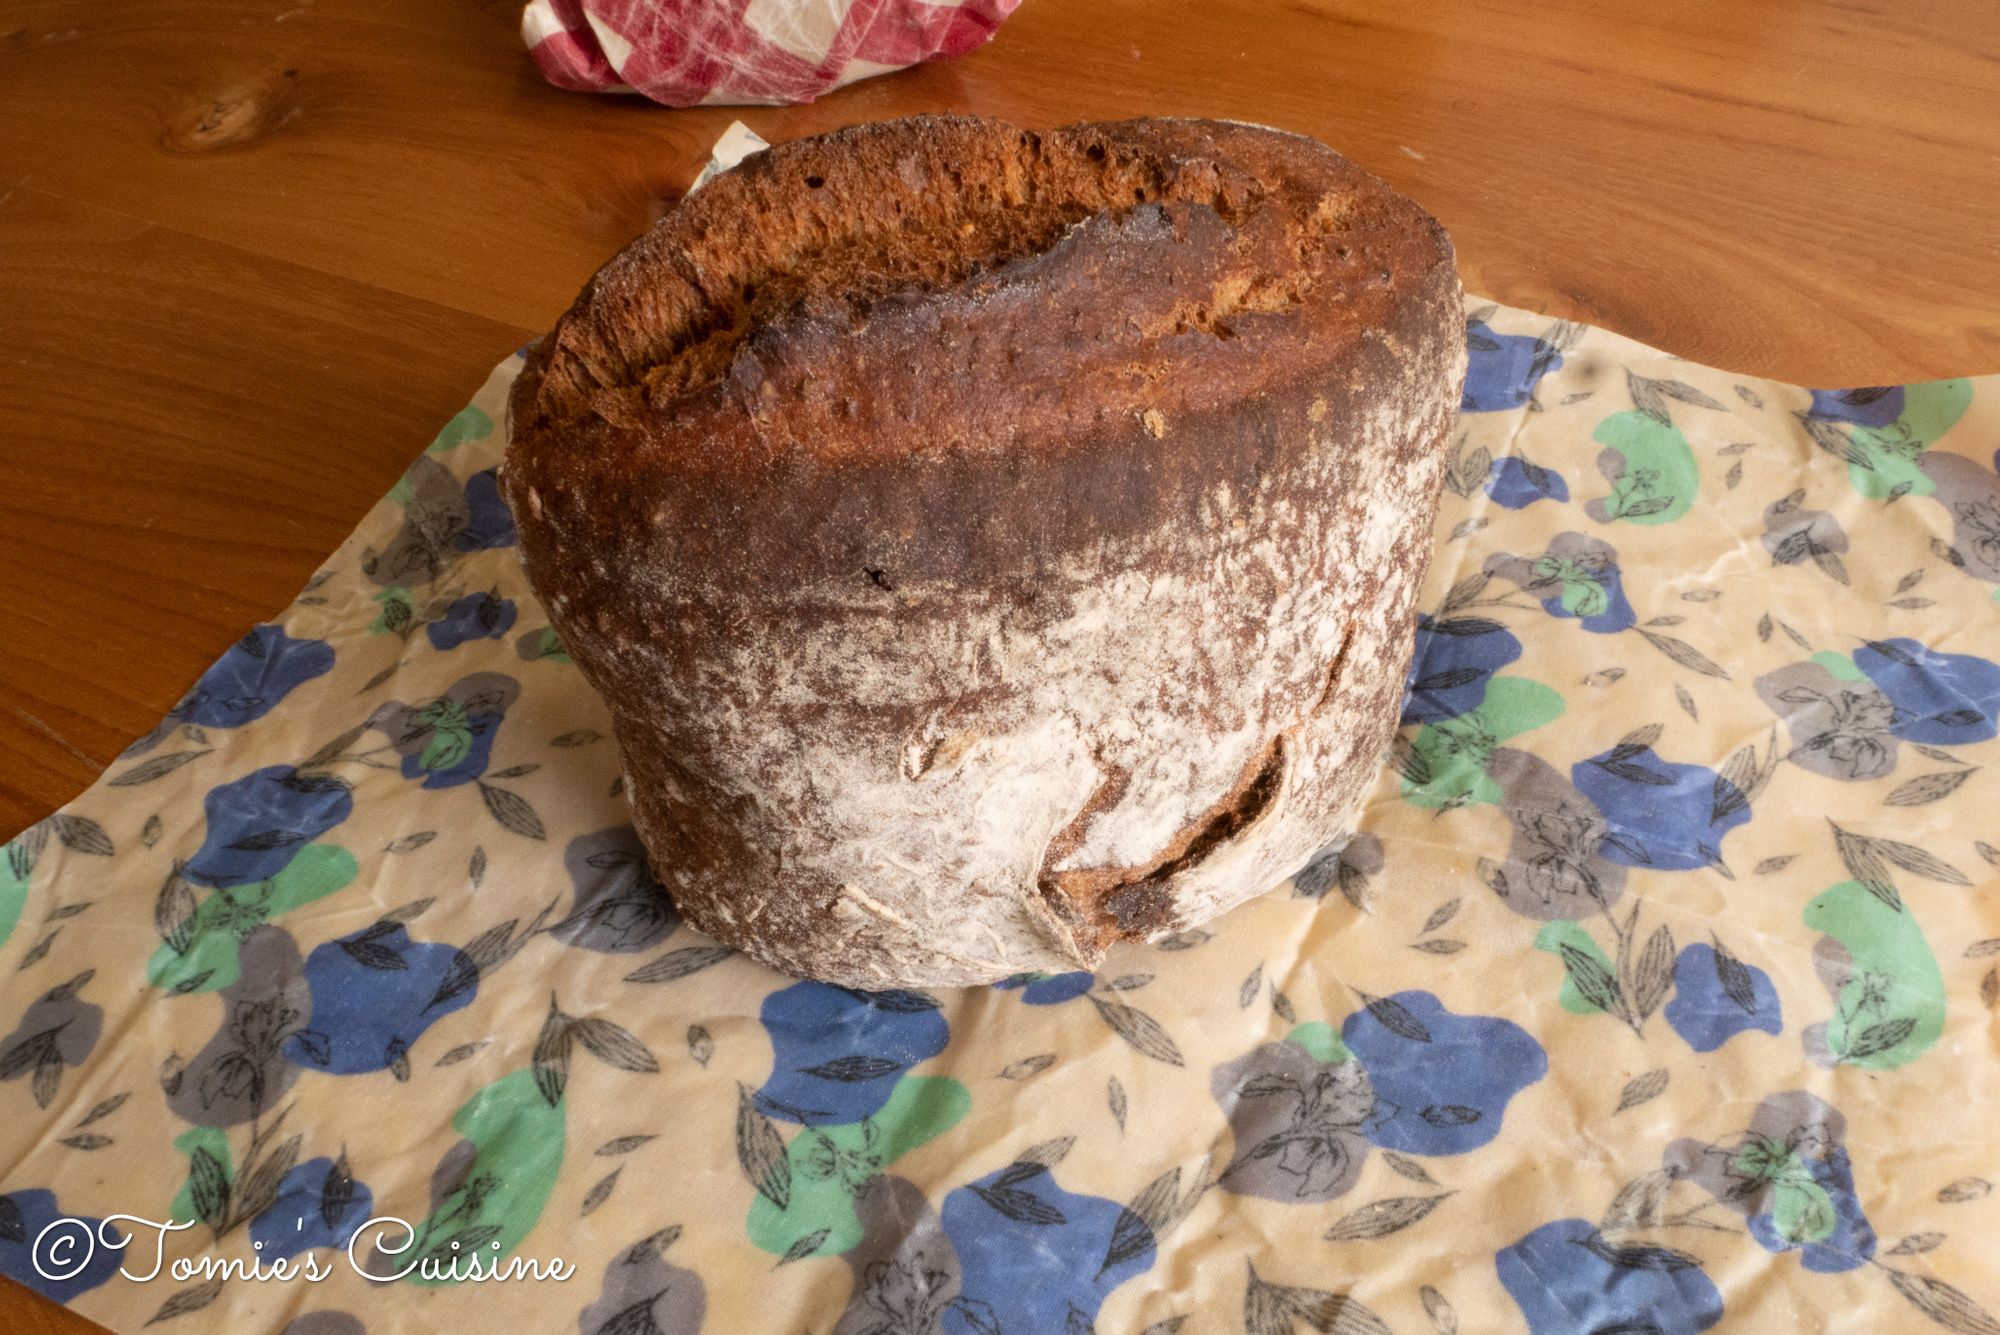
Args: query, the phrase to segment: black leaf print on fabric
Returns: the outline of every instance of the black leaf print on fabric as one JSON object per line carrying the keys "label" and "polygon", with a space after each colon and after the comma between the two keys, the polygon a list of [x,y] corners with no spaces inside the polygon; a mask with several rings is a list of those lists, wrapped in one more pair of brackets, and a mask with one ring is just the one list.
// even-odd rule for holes
{"label": "black leaf print on fabric", "polygon": [[1454,1193],[1446,1192],[1432,1196],[1417,1196],[1383,1199],[1363,1206],[1342,1217],[1323,1235],[1325,1240],[1338,1242],[1367,1240],[1382,1237],[1405,1229],[1425,1218]]}
{"label": "black leaf print on fabric", "polygon": [[577,1041],[596,1057],[619,1070],[635,1073],[657,1073],[659,1066],[647,1048],[629,1031],[609,1020],[591,1017],[573,1020],[572,1030]]}
{"label": "black leaf print on fabric", "polygon": [[1857,1060],[1892,1049],[1909,1037],[1915,1028],[1915,1019],[1904,1017],[1872,1025],[1861,1031],[1848,1048],[1847,1057],[1851,1060]]}
{"label": "black leaf print on fabric", "polygon": [[532,1059],[533,1076],[539,1092],[552,1107],[560,1103],[569,1077],[570,1056],[573,1037],[570,1019],[560,1011],[552,999],[550,1010],[538,1038]]}
{"label": "black leaf print on fabric", "polygon": [[1837,850],[1849,874],[1873,895],[1890,908],[1902,911],[1902,902],[1891,882],[1891,872],[1871,839],[1848,832],[1830,821],[1833,829]]}
{"label": "black leaf print on fabric", "polygon": [[654,1134],[638,1134],[616,1138],[607,1142],[593,1152],[598,1156],[616,1156],[629,1153],[657,1138]]}
{"label": "black leaf print on fabric", "polygon": [[1851,467],[1873,472],[1873,464],[1867,453],[1853,444],[1848,435],[1831,422],[1815,418],[1801,411],[1796,416],[1815,445]]}
{"label": "black leaf print on fabric", "polygon": [[396,838],[384,847],[384,851],[393,854],[402,854],[418,850],[436,839],[436,831],[423,831]]}
{"label": "black leaf print on fabric", "polygon": [[622,1172],[622,1166],[613,1169],[594,1184],[585,1195],[581,1204],[579,1217],[586,1217],[610,1198]]}
{"label": "black leaf print on fabric", "polygon": [[1032,1180],[1048,1172],[1049,1165],[1035,1161],[1022,1159],[1010,1164],[995,1176],[992,1186],[1005,1189],[1018,1187],[1022,1183]]}
{"label": "black leaf print on fabric", "polygon": [[1928,1276],[1883,1267],[1883,1271],[1900,1294],[1932,1321],[1957,1335],[2000,1335],[2000,1324],[1973,1299],[1947,1282]]}
{"label": "black leaf print on fabric", "polygon": [[1616,743],[1609,754],[1610,758],[1616,760],[1628,760],[1657,745],[1664,735],[1664,724],[1654,722],[1629,732]]}
{"label": "black leaf print on fabric", "polygon": [[145,1324],[149,1326],[168,1321],[202,1310],[214,1303],[223,1290],[224,1280],[219,1277],[183,1289],[170,1296]]}
{"label": "black leaf print on fabric", "polygon": [[1950,796],[1977,771],[1976,767],[1954,771],[1933,773],[1916,777],[1898,786],[1885,800],[1885,806],[1911,806],[1924,805]]}
{"label": "black leaf print on fabric", "polygon": [[771,1120],[756,1105],[749,1086],[739,1084],[739,1102],[736,1132],[738,1161],[745,1177],[757,1192],[782,1211],[788,1207],[791,1196],[792,1175],[784,1144]]}
{"label": "black leaf print on fabric", "polygon": [[127,787],[143,785],[164,777],[190,762],[210,754],[210,749],[167,753],[146,760],[107,782],[109,787]]}
{"label": "black leaf print on fabric", "polygon": [[480,968],[478,962],[469,952],[461,951],[453,956],[433,996],[425,1007],[426,1011],[444,1005],[475,986],[480,978]]}
{"label": "black leaf print on fabric", "polygon": [[57,928],[39,941],[23,958],[17,967],[17,972],[27,969],[47,956],[61,928]]}
{"label": "black leaf print on fabric", "polygon": [[205,1147],[198,1146],[191,1156],[188,1180],[191,1201],[199,1219],[213,1231],[220,1232],[228,1218],[231,1200],[231,1183],[219,1160]]}
{"label": "black leaf print on fabric", "polygon": [[155,905],[155,927],[161,938],[175,955],[184,955],[191,944],[198,905],[193,891],[181,875],[181,865],[177,860],[163,884]]}
{"label": "black leaf print on fabric", "polygon": [[[1710,677],[1727,680],[1730,674],[1686,642],[1642,627],[1636,627],[1637,632],[1649,643],[1681,667]],[[1627,514],[1636,513],[1628,509]]]}
{"label": "black leaf print on fabric", "polygon": [[1049,1170],[1061,1163],[1075,1145],[1076,1137],[1071,1134],[1036,1144],[1021,1152],[1016,1161],[1016,1166],[1033,1165]]}
{"label": "black leaf print on fabric", "polygon": [[1642,785],[1669,787],[1675,782],[1671,776],[1632,763],[1609,759],[1592,761],[1597,766],[1616,776]]}
{"label": "black leaf print on fabric", "polygon": [[1463,900],[1455,898],[1442,905],[1431,914],[1419,931],[1418,935],[1427,935],[1439,930],[1450,922],[1461,906]]}
{"label": "black leaf print on fabric", "polygon": [[129,1092],[123,1092],[110,1097],[96,1104],[77,1124],[79,1128],[88,1126],[116,1112],[130,1097]]}
{"label": "black leaf print on fabric", "polygon": [[1430,1043],[1433,1039],[1427,1028],[1406,1008],[1392,998],[1376,997],[1360,993],[1363,1004],[1377,1022],[1392,1033],[1413,1042]]}
{"label": "black leaf print on fabric", "polygon": [[1098,1272],[1100,1276],[1113,1267],[1154,1247],[1156,1241],[1152,1227],[1132,1209],[1121,1210],[1115,1223],[1107,1249]]}
{"label": "black leaf print on fabric", "polygon": [[1703,392],[1681,381],[1670,379],[1651,379],[1640,376],[1628,368],[1626,374],[1628,388],[1635,408],[1662,425],[1671,427],[1673,423],[1666,405],[1669,400],[1717,411],[1726,411],[1723,405]]}
{"label": "black leaf print on fabric", "polygon": [[319,1202],[321,1220],[328,1230],[336,1228],[354,1200],[354,1181],[345,1150],[343,1150],[323,1182]]}
{"label": "black leaf print on fabric", "polygon": [[1262,982],[1262,962],[1245,978],[1238,991],[1239,1008],[1247,1008],[1260,994]]}
{"label": "black leaf print on fabric", "polygon": [[891,1059],[863,1054],[853,1054],[803,1070],[805,1074],[843,1083],[858,1083],[876,1079],[903,1070],[903,1063]]}
{"label": "black leaf print on fabric", "polygon": [[823,1227],[806,1234],[794,1241],[776,1264],[780,1267],[808,1257],[819,1251],[831,1234],[831,1229]]}
{"label": "black leaf print on fabric", "polygon": [[1121,1038],[1142,1054],[1165,1064],[1180,1066],[1184,1064],[1179,1048],[1152,1016],[1134,1007],[1093,994],[1087,994],[1089,1000],[1108,1026]]}
{"label": "black leaf print on fabric", "polygon": [[306,1029],[297,1032],[293,1037],[310,1061],[323,1068],[331,1064],[332,1056],[330,1038],[325,1034],[316,1030]]}
{"label": "black leaf print on fabric", "polygon": [[1663,924],[1652,933],[1638,961],[1631,985],[1633,1005],[1641,1022],[1650,1017],[1664,1000],[1672,984],[1676,952],[1674,939],[1670,930]]}
{"label": "black leaf print on fabric", "polygon": [[1438,1335],[1457,1335],[1459,1328],[1458,1319],[1454,1308],[1436,1288],[1426,1285],[1419,1288],[1419,1297],[1425,1311]]}
{"label": "black leaf print on fabric", "polygon": [[645,984],[669,982],[692,975],[727,959],[735,953],[730,947],[719,946],[695,946],[676,949],[625,976],[624,981]]}
{"label": "black leaf print on fabric", "polygon": [[[1452,585],[1439,605],[1437,616],[1440,623],[1452,618],[1453,614],[1477,602],[1488,586],[1492,577],[1490,573],[1482,570],[1461,579]],[[1501,623],[1491,622],[1491,626],[1498,627]],[[1465,633],[1486,633],[1481,631]]]}
{"label": "black leaf print on fabric", "polygon": [[1438,1182],[1420,1162],[1408,1156],[1393,1151],[1383,1150],[1381,1154],[1384,1164],[1400,1176],[1423,1185],[1438,1186]]}
{"label": "black leaf print on fabric", "polygon": [[1652,1227],[1664,1221],[1666,1196],[1676,1178],[1673,1171],[1662,1169],[1644,1174],[1625,1184],[1607,1209],[1600,1227],[1604,1230]]}
{"label": "black leaf print on fabric", "polygon": [[408,967],[401,954],[393,949],[365,939],[343,939],[337,943],[342,950],[366,968],[381,971],[403,971]]}
{"label": "black leaf print on fabric", "polygon": [[1419,1116],[1431,1125],[1441,1127],[1451,1127],[1469,1125],[1480,1120],[1483,1115],[1479,1109],[1457,1104],[1429,1104],[1419,1111]]}
{"label": "black leaf print on fabric", "polygon": [[1618,1245],[1609,1241],[1599,1232],[1574,1243],[1619,1269],[1672,1273],[1699,1267],[1698,1258],[1672,1248],[1652,1245]]}
{"label": "black leaf print on fabric", "polygon": [[401,1036],[394,1036],[386,1042],[384,1050],[384,1060],[394,1079],[401,1083],[405,1083],[410,1079],[411,1069],[408,1057],[408,1044]]}
{"label": "black leaf print on fabric", "polygon": [[1244,1316],[1245,1335],[1293,1335],[1297,1322],[1304,1321],[1312,1330],[1330,1335],[1392,1335],[1391,1329],[1368,1308],[1348,1296],[1315,1289],[1277,1285],[1263,1280],[1251,1264],[1245,1297]]}
{"label": "black leaf print on fabric", "polygon": [[476,783],[488,811],[501,825],[514,833],[533,840],[543,840],[546,836],[542,821],[531,804],[527,800],[511,790],[500,788],[481,780]]}
{"label": "black leaf print on fabric", "polygon": [[301,832],[275,829],[253,833],[227,845],[228,849],[242,851],[264,851],[293,846],[306,842],[309,836]]}
{"label": "black leaf print on fabric", "polygon": [[268,1155],[258,1161],[243,1179],[234,1211],[234,1222],[247,1221],[265,1213],[276,1200],[282,1180],[295,1164],[303,1142],[303,1133],[291,1136]]}
{"label": "black leaf print on fabric", "polygon": [[1175,1167],[1161,1174],[1150,1182],[1136,1195],[1128,1208],[1129,1213],[1141,1222],[1152,1235],[1162,1235],[1169,1231],[1178,1220],[1181,1204],[1180,1184],[1181,1168]]}
{"label": "black leaf print on fabric", "polygon": [[970,1189],[991,1208],[1009,1219],[1037,1226],[1057,1226],[1067,1222],[1066,1217],[1056,1206],[1024,1191],[997,1183],[991,1186],[970,1185]]}
{"label": "black leaf print on fabric", "polygon": [[51,818],[57,839],[70,851],[95,856],[112,856],[116,850],[114,844],[100,825],[87,817],[68,813],[58,813]]}
{"label": "black leaf print on fabric", "polygon": [[918,1013],[941,1009],[942,1004],[938,998],[927,992],[913,989],[900,989],[878,992],[866,992],[850,989],[841,989],[881,1010],[892,1013]]}
{"label": "black leaf print on fabric", "polygon": [[1624,1086],[1615,1112],[1620,1113],[1650,1101],[1665,1092],[1669,1082],[1669,1072],[1664,1068],[1658,1068],[1635,1077]]}
{"label": "black leaf print on fabric", "polygon": [[1720,984],[1726,996],[1747,1014],[1755,1012],[1754,982],[1748,969],[1719,939],[1711,937],[1715,970]]}
{"label": "black leaf print on fabric", "polygon": [[1598,1009],[1614,1014],[1623,1014],[1625,1010],[1623,993],[1617,980],[1594,955],[1568,943],[1560,945],[1560,954],[1570,977],[1582,997]]}
{"label": "black leaf print on fabric", "polygon": [[1027,1079],[1046,1070],[1058,1061],[1057,1054],[1050,1052],[1035,1055],[1018,1060],[1003,1068],[998,1074],[999,1078],[1016,1081]]}
{"label": "black leaf print on fabric", "polygon": [[1871,840],[1884,857],[1902,869],[1934,881],[1955,886],[1969,886],[1973,883],[1959,870],[1921,848],[1889,839],[1875,838]]}
{"label": "black leaf print on fabric", "polygon": [[1479,680],[1487,674],[1487,669],[1475,667],[1461,667],[1446,670],[1420,678],[1412,685],[1411,690],[1418,693],[1430,693],[1441,692]]}
{"label": "black leaf print on fabric", "polygon": [[[1499,620],[1483,617],[1448,617],[1431,624],[1431,633],[1455,637],[1477,637],[1505,631],[1505,626]],[[1490,576],[1482,575],[1477,577],[1481,582],[1481,588]]]}
{"label": "black leaf print on fabric", "polygon": [[[50,1029],[18,1041],[0,1061],[0,1079],[10,1079],[33,1067],[33,1094],[38,1106],[46,1108],[55,1093],[62,1066],[57,1040],[58,1030]],[[45,1072],[52,1072],[52,1078],[45,1076]]]}
{"label": "black leaf print on fabric", "polygon": [[277,781],[281,786],[305,795],[321,795],[349,789],[351,785],[334,775],[307,773],[302,770]]}

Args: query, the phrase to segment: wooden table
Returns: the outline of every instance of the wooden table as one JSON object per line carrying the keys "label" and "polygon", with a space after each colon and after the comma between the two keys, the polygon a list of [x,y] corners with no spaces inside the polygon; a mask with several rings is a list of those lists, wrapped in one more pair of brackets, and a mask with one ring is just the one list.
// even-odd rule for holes
{"label": "wooden table", "polygon": [[[542,83],[517,39],[519,2],[4,0],[0,12],[0,835],[12,833],[78,793],[248,626],[278,610],[505,353],[551,323],[592,270],[675,199],[732,117],[774,140],[913,111],[975,111],[1039,125],[1151,113],[1229,116],[1298,129],[1329,141],[1425,204],[1454,232],[1468,288],[1502,300],[1606,326],[1691,358],[1803,383],[1864,383],[2000,370],[2000,35],[1983,0],[1561,0],[1413,3],[1409,0],[1028,0],[992,45],[967,59],[864,83],[805,108],[679,110],[560,92]],[[29,1332],[94,1330],[12,1286],[0,1291],[0,1329]]]}

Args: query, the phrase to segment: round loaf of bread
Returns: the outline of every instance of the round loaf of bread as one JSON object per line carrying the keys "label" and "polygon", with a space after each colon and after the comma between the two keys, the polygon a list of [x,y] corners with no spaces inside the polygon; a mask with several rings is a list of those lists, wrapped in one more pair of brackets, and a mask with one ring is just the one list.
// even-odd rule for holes
{"label": "round loaf of bread", "polygon": [[1315,141],[1236,123],[1149,119],[1033,132],[986,120],[930,117],[861,126],[759,153],[689,197],[602,269],[528,361],[513,390],[504,483],[528,575],[574,661],[611,709],[639,836],[682,913],[702,931],[783,971],[855,988],[984,983],[1022,971],[1094,968],[1114,941],[1161,939],[1262,893],[1349,832],[1396,722],[1464,365],[1462,299],[1448,237],[1419,207]]}

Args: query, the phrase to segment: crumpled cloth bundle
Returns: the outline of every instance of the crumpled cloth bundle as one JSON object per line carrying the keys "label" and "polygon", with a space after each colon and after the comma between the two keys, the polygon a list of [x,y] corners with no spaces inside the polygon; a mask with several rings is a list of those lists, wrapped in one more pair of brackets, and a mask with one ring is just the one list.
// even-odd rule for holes
{"label": "crumpled cloth bundle", "polygon": [[[370,1335],[499,1329],[603,1335],[1265,1335],[2000,1332],[2000,824],[2000,377],[1821,391],[1699,367],[1608,333],[1474,301],[1467,310],[1470,366],[1400,733],[1354,839],[1207,927],[1115,950],[1101,969],[956,990],[862,993],[784,978],[691,932],[645,870],[607,721],[524,581],[496,484],[510,356],[286,609],[248,633],[84,795],[0,849],[0,1271],[121,1332]],[[178,1223],[166,1259],[313,1262],[322,1280],[130,1279],[78,1234],[117,1213]],[[467,1253],[576,1267],[565,1280],[362,1279]],[[717,147],[717,170],[759,145],[738,131]]]}
{"label": "crumpled cloth bundle", "polygon": [[666,105],[803,103],[850,83],[930,59],[963,55],[988,41],[1020,0],[532,0],[523,12],[523,36],[544,76],[559,87],[591,92],[634,91]]}

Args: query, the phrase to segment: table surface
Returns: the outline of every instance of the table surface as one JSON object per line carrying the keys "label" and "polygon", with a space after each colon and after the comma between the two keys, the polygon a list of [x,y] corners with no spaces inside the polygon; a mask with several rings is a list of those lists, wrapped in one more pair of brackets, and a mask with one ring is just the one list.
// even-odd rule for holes
{"label": "table surface", "polygon": [[[517,0],[414,6],[396,0],[6,1],[0,4],[0,730],[0,834],[12,834],[81,791],[247,627],[279,609],[503,355],[552,323],[590,272],[676,199],[731,118],[774,140],[913,111],[971,111],[1039,125],[1144,114],[1210,115],[1265,122],[1322,137],[1430,208],[1453,232],[1467,288],[1503,301],[1605,326],[1692,359],[1806,384],[1868,383],[2000,370],[2000,61],[2000,37],[1981,0],[1695,0],[1645,7],[1623,1],[1028,0],[991,45],[967,58],[863,83],[807,107],[673,110],[546,87],[519,43]],[[37,1334],[95,1330],[13,1286],[0,1286],[0,1328]],[[299,459],[288,446],[302,422],[339,445]]]}

